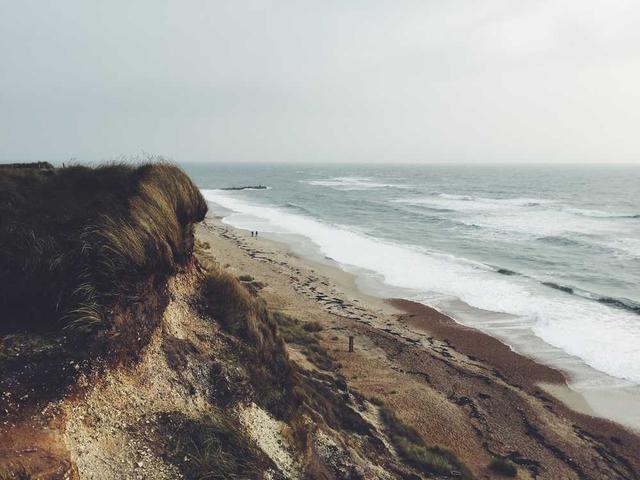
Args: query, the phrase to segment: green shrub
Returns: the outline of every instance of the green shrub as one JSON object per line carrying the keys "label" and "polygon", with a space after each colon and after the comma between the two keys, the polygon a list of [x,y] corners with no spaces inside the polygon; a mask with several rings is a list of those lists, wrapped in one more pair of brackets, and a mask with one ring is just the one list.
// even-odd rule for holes
{"label": "green shrub", "polygon": [[517,474],[517,468],[515,464],[508,459],[499,457],[495,457],[489,464],[489,469],[495,473],[505,476],[511,477],[515,477]]}
{"label": "green shrub", "polygon": [[254,280],[254,279],[251,275],[245,274],[243,274],[238,277],[240,281],[245,282],[250,282]]}

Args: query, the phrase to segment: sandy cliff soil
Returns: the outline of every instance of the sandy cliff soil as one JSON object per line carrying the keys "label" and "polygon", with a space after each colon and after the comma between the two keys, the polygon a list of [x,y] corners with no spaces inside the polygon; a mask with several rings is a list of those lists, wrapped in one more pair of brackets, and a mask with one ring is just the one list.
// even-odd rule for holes
{"label": "sandy cliff soil", "polygon": [[[205,308],[201,285],[207,274],[197,262],[192,262],[169,282],[164,293],[168,303],[152,302],[157,308],[145,313],[151,318],[158,314],[157,327],[138,358],[118,365],[90,368],[70,362],[71,375],[65,387],[32,402],[27,395],[15,400],[7,389],[2,396],[4,411],[0,428],[0,478],[67,479],[157,479],[252,478],[276,479],[320,478],[451,478],[447,476],[423,476],[397,458],[377,421],[377,407],[350,392],[344,382],[338,385],[334,371],[294,369],[292,373],[296,390],[277,404],[266,402],[264,396],[276,387],[272,385],[257,385],[251,375],[256,370],[250,353],[255,346],[223,329]],[[2,355],[28,358],[2,373],[3,385],[26,385],[22,371],[45,368],[37,360],[30,339],[12,338],[10,351],[6,350],[6,337]]]}

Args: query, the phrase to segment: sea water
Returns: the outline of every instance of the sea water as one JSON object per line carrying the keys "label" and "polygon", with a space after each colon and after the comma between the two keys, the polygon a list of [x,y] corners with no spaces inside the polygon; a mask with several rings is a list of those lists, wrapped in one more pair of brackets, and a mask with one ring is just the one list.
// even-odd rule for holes
{"label": "sea water", "polygon": [[[603,166],[409,166],[193,165],[184,165],[214,209],[219,208],[227,224],[267,234],[303,236],[319,253],[358,275],[362,287],[428,304],[464,322],[499,338],[518,351],[565,370],[581,388],[624,387],[640,384],[640,167]],[[224,188],[260,185],[268,188],[232,190]]]}

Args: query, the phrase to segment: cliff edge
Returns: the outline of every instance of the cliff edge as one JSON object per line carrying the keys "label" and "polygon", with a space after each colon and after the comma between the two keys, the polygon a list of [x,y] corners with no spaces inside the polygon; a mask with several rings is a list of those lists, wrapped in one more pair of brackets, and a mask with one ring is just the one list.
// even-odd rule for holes
{"label": "cliff edge", "polygon": [[319,326],[269,310],[259,295],[260,285],[238,279],[207,255],[207,248],[194,240],[194,226],[206,216],[206,203],[191,180],[179,168],[162,162],[138,166],[110,165],[94,168],[76,166],[61,169],[16,167],[0,168],[0,369],[0,478],[81,479],[356,478],[471,478],[471,473],[449,450],[425,446],[420,435],[397,419],[393,412],[371,403],[349,387],[343,376],[321,368],[303,369],[290,360],[284,338],[305,346],[310,362],[323,366],[333,361],[314,338]]}

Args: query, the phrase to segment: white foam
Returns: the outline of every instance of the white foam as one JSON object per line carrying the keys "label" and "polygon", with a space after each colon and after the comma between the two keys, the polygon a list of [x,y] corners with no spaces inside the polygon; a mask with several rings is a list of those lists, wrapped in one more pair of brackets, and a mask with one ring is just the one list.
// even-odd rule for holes
{"label": "white foam", "polygon": [[[610,375],[640,383],[640,323],[637,315],[541,286],[535,281],[519,277],[506,277],[498,274],[486,265],[416,247],[391,243],[321,222],[311,218],[268,206],[250,204],[228,193],[214,190],[202,190],[206,199],[239,213],[261,219],[264,223],[262,229],[303,235],[312,240],[326,256],[330,257],[346,268],[355,267],[373,272],[382,277],[386,284],[416,292],[435,292],[460,299],[467,304],[480,309],[514,315],[520,318],[521,325],[546,342],[581,359],[594,368]],[[233,226],[234,216],[224,219]]]}
{"label": "white foam", "polygon": [[479,211],[510,210],[516,207],[533,207],[541,205],[555,204],[554,200],[535,198],[493,198],[475,197],[467,195],[461,195],[441,193],[440,194],[429,196],[422,196],[396,199],[395,202],[419,205],[433,205],[439,207],[445,207],[453,210],[468,211]]}
{"label": "white foam", "polygon": [[[567,234],[598,235],[623,235],[629,232],[630,222],[620,221],[624,216],[620,214],[608,214],[604,212],[578,209],[560,205],[556,201],[538,198],[514,198],[498,199],[446,194],[396,199],[395,202],[400,203],[448,210],[452,211],[455,219],[463,224],[503,233],[513,232],[536,237],[545,236],[559,236]],[[638,221],[630,227],[638,225]]]}
{"label": "white foam", "polygon": [[589,209],[585,209],[570,207],[564,207],[563,209],[568,212],[578,215],[589,217],[602,218],[637,219],[636,214],[630,213],[610,212],[598,210]]}
{"label": "white foam", "polygon": [[[635,257],[640,258],[640,238],[636,237],[620,237],[604,242],[608,247],[628,255]],[[638,232],[639,237],[640,236],[640,232]]]}
{"label": "white foam", "polygon": [[536,237],[545,236],[557,236],[577,234],[588,235],[599,235],[622,234],[627,229],[622,225],[590,218],[580,218],[562,211],[546,210],[532,210],[527,212],[513,211],[505,212],[500,215],[491,215],[481,214],[469,216],[461,219],[462,223],[503,232],[515,232]]}
{"label": "white foam", "polygon": [[411,188],[407,185],[393,184],[376,182],[367,177],[333,177],[333,178],[321,180],[312,180],[300,181],[309,185],[330,187],[334,189],[346,191],[355,190],[365,190],[383,188],[402,188],[400,189]]}

